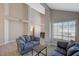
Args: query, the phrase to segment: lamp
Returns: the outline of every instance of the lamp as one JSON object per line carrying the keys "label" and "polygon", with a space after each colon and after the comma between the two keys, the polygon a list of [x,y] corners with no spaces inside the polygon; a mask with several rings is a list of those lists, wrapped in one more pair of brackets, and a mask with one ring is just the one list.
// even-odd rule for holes
{"label": "lamp", "polygon": [[32,39],[34,39],[35,33],[35,29],[34,25],[32,26],[31,26],[30,30],[32,37]]}

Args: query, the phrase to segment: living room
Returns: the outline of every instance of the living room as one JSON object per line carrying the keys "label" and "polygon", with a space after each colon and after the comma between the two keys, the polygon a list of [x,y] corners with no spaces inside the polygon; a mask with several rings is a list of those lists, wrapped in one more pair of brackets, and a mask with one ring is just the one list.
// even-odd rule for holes
{"label": "living room", "polygon": [[[79,11],[78,7],[75,7],[79,5],[79,3],[65,3],[67,4],[63,3],[3,3],[1,4],[0,5],[0,17],[1,15],[0,20],[0,56],[79,56],[79,43],[78,45],[79,38],[78,40],[79,36],[78,36],[79,34],[78,32],[79,28]],[[72,52],[73,51],[75,52]],[[71,52],[73,53],[70,53]]]}
{"label": "living room", "polygon": [[[12,4],[6,3],[2,3],[1,5],[0,3],[0,7],[1,19],[0,23],[1,22],[0,28],[1,26],[0,33],[1,31],[0,35],[1,33],[0,40],[0,53],[1,51],[0,55],[4,56],[8,55],[6,56],[12,55],[10,56],[16,55],[14,56],[19,55],[21,54],[18,52],[18,49],[16,39],[17,39],[21,36],[25,35],[30,36],[30,35],[33,36],[40,37],[41,36],[43,40],[38,42],[39,43],[45,44],[43,43],[45,42],[42,42],[43,41],[44,41],[44,35],[44,34],[41,33],[45,33],[45,18],[44,20],[45,13],[44,15],[45,11],[45,8],[38,3],[39,4],[34,4],[28,3],[30,4],[26,3],[28,4],[22,3],[10,3]],[[38,5],[41,9],[41,10],[37,9]],[[40,11],[42,10],[42,12]],[[30,42],[29,44],[31,44]]]}

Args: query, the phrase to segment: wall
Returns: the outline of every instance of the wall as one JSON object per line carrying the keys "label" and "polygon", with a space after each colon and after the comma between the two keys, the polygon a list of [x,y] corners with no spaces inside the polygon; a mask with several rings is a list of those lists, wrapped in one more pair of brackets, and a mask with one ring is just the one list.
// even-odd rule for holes
{"label": "wall", "polygon": [[4,41],[4,19],[3,21],[4,17],[4,4],[0,4],[0,43],[1,45]]}
{"label": "wall", "polygon": [[[19,38],[18,37],[23,35],[28,33],[26,32],[28,31],[27,29],[28,27],[26,22],[26,24],[21,21],[24,20],[28,20],[28,6],[24,4],[18,3],[19,4],[15,3],[11,3],[13,4],[9,4],[9,17],[13,18],[14,19],[9,19],[9,40],[7,41],[12,41],[17,39],[15,38]],[[25,27],[25,25],[26,25],[26,26]]]}
{"label": "wall", "polygon": [[56,10],[51,10],[46,4],[42,3],[41,3],[45,8],[45,33],[46,31],[45,35],[45,39],[47,44],[51,44],[56,45],[56,44],[58,40],[54,39],[53,38],[53,34],[52,36],[53,32],[53,28],[52,24],[55,22],[60,22],[67,21],[76,20],[76,41],[79,41],[79,35],[78,37],[79,33],[79,13],[73,12],[64,11]]}
{"label": "wall", "polygon": [[31,27],[34,26],[35,28],[35,36],[36,36],[40,37],[41,25],[41,16],[39,12],[30,7],[27,9],[29,9],[28,13],[29,11],[29,17],[28,15],[29,21],[29,29],[28,27],[29,33],[31,31]]}
{"label": "wall", "polygon": [[0,17],[1,15],[0,20],[0,45],[6,44],[10,42],[14,42],[16,39],[17,38],[20,36],[25,35],[23,34],[28,34],[28,33],[30,29],[28,28],[30,23],[32,26],[34,24],[35,25],[36,35],[40,36],[41,26],[41,16],[40,12],[39,12],[35,10],[29,6],[25,4],[21,3],[12,3],[10,4],[6,3],[4,4],[0,4]]}
{"label": "wall", "polygon": [[52,10],[52,22],[57,22],[62,21],[66,21],[70,20],[68,21],[78,19],[78,17],[79,13],[74,12],[62,11],[56,10]]}
{"label": "wall", "polygon": [[28,6],[26,4],[18,3],[12,3],[10,4],[9,5],[9,16],[18,18],[22,19],[26,19],[27,21],[28,17]]}
{"label": "wall", "polygon": [[[79,38],[78,34],[79,36],[79,23],[78,25],[79,19],[79,13],[74,12],[62,11],[56,10],[52,10],[52,24],[55,22],[59,22],[68,21],[75,20],[76,22],[76,41],[79,41],[79,39],[77,38]],[[55,45],[57,41],[56,39],[53,39],[53,35],[52,36],[52,41]],[[53,25],[52,27],[52,32],[53,30]],[[53,34],[53,32],[51,33]]]}
{"label": "wall", "polygon": [[15,3],[11,3],[11,4],[6,3],[4,4],[0,4],[0,45],[1,45],[17,40],[15,39],[21,35],[26,34],[27,34],[28,30],[27,29],[28,26],[27,23],[21,21],[24,20],[28,20],[28,6],[26,4],[18,3],[19,4]]}
{"label": "wall", "polygon": [[46,4],[42,3],[40,4],[43,5],[45,8],[45,38],[46,44],[50,45],[48,44],[52,43],[51,40],[51,10]]}
{"label": "wall", "polygon": [[45,32],[45,15],[44,14],[40,14],[41,20],[41,32]]}
{"label": "wall", "polygon": [[34,9],[40,13],[45,14],[45,8],[39,3],[28,3],[26,4],[30,6],[30,7]]}

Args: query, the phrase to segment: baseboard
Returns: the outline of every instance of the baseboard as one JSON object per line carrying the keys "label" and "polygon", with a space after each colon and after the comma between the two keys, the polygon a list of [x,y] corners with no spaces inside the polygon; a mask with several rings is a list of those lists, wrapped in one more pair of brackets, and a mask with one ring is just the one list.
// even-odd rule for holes
{"label": "baseboard", "polygon": [[56,43],[48,43],[47,45],[57,46]]}
{"label": "baseboard", "polygon": [[1,46],[5,45],[12,42],[15,42],[15,40],[10,40],[12,41],[8,41],[1,44],[0,45]]}

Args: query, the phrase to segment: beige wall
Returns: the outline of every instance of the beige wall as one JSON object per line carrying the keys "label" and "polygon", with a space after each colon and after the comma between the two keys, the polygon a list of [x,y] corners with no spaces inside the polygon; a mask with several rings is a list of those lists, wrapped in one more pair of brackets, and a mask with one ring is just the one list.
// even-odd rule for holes
{"label": "beige wall", "polygon": [[28,23],[23,23],[23,34],[26,35],[28,34]]}
{"label": "beige wall", "polygon": [[51,38],[51,10],[45,3],[41,3],[41,6],[42,4],[45,8],[45,39],[47,45],[48,43],[48,45],[52,43]]}
{"label": "beige wall", "polygon": [[28,6],[24,4],[20,3],[16,4],[16,3],[12,4],[9,4],[9,17],[11,17],[16,18],[14,20],[10,21],[9,22],[9,41],[12,40],[10,41],[15,40],[17,39],[15,38],[19,38],[18,37],[23,35],[26,34],[27,34],[28,30],[27,31],[28,26],[26,22],[25,23],[20,20],[28,20]]}
{"label": "beige wall", "polygon": [[41,32],[45,32],[45,15],[44,14],[40,14],[41,18]]}
{"label": "beige wall", "polygon": [[75,20],[79,18],[78,15],[79,17],[79,13],[73,12],[64,11],[56,10],[52,10],[52,22],[60,22],[58,21],[62,22],[60,21],[66,21]]}
{"label": "beige wall", "polygon": [[35,36],[40,36],[41,26],[41,17],[40,13],[33,9],[34,8],[29,7],[29,22],[30,20],[28,31],[30,32],[32,26],[36,27],[35,28]]}
{"label": "beige wall", "polygon": [[1,45],[4,41],[4,19],[3,21],[4,17],[4,4],[0,4],[0,43]]}
{"label": "beige wall", "polygon": [[14,22],[10,21],[9,24],[9,41],[17,40],[15,39],[17,38],[22,35],[23,35],[23,27],[22,24],[23,26],[22,22],[17,21],[19,22],[13,21]]}
{"label": "beige wall", "polygon": [[[30,23],[32,26],[33,22],[36,28],[35,27],[36,32],[35,30],[36,34],[36,35],[40,35],[41,25],[41,17],[40,13],[35,10],[32,8],[31,8],[25,4],[21,3],[13,3],[9,4],[5,3],[7,4],[0,4],[0,44],[5,44],[6,42],[4,41],[10,42],[11,41],[15,41],[16,39],[17,38],[22,35],[24,34],[28,34],[29,30],[30,30],[28,26],[29,26]],[[5,25],[4,27],[4,20],[7,20],[9,25],[6,26],[9,26],[5,28],[5,30],[4,29]],[[7,36],[3,34],[7,33],[9,37],[8,38],[8,39],[5,38],[4,40],[4,36]],[[23,20],[27,20],[25,22],[21,21]],[[8,28],[8,32],[6,29],[6,28]],[[30,20],[30,22],[27,21]],[[6,30],[7,32],[4,31]],[[6,17],[5,15],[6,13]]]}
{"label": "beige wall", "polygon": [[[16,40],[17,37],[23,35],[23,34],[27,34],[28,30],[27,31],[28,26],[26,22],[18,21],[21,20],[28,20],[28,6],[26,4],[20,3],[15,3],[9,4],[5,3],[7,4],[0,4],[0,45],[3,44],[5,44],[6,39],[4,39],[4,33],[6,29],[6,27],[4,31],[4,20],[7,20],[9,23],[9,29],[8,27],[9,31],[8,34],[9,36],[8,41],[11,41]],[[5,17],[6,12],[7,14]],[[7,19],[7,17],[8,17],[8,18]]]}
{"label": "beige wall", "polygon": [[28,17],[28,6],[24,4],[20,3],[12,3],[10,4],[9,5],[9,9],[10,7],[9,11],[9,15],[12,17],[16,17],[22,19],[26,19],[27,21]]}

